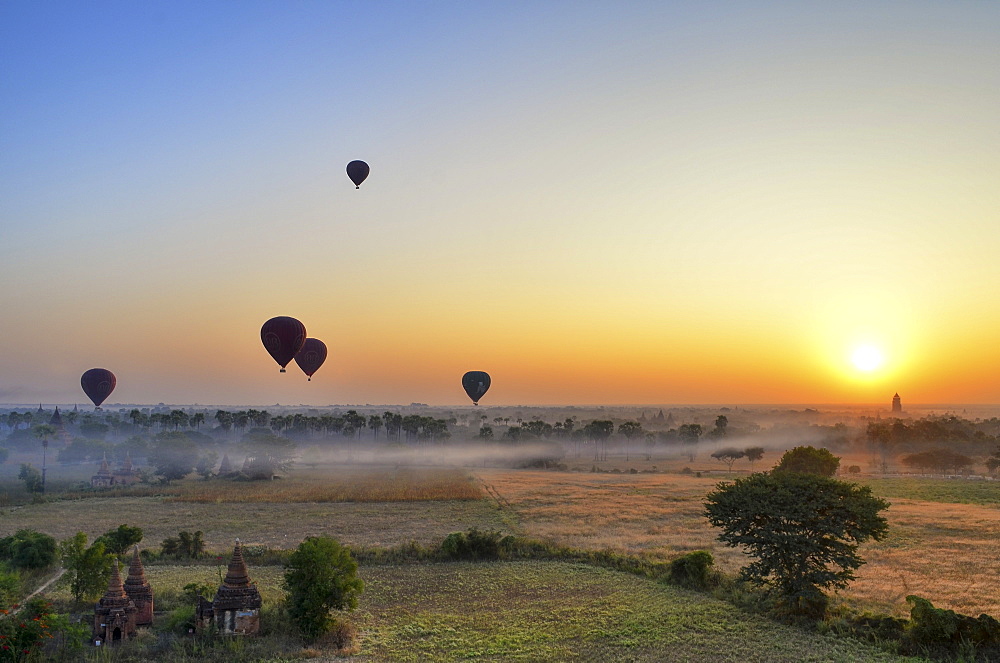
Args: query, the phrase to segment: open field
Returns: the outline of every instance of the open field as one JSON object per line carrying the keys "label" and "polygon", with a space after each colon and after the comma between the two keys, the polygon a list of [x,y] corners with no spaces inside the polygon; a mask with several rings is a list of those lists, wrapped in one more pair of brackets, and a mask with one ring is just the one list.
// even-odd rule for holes
{"label": "open field", "polygon": [[[745,562],[741,552],[721,545],[702,514],[702,498],[720,479],[671,474],[624,474],[532,471],[476,470],[484,483],[515,514],[520,533],[571,547],[617,550],[668,559],[693,549],[711,550],[720,569],[732,574]],[[1000,507],[889,497],[889,535],[885,541],[863,545],[860,553],[869,562],[858,571],[856,581],[840,594],[840,599],[856,607],[904,615],[909,611],[904,596],[914,593],[931,599],[935,605],[975,616],[983,612],[1000,616],[1000,595],[996,590],[1000,569],[1000,559],[995,550],[1000,537]],[[923,494],[990,503],[983,487],[1000,493],[1000,483],[909,479],[887,480],[888,494]],[[874,493],[881,494],[882,480],[871,480]]]}
{"label": "open field", "polygon": [[[234,539],[275,548],[293,548],[306,536],[327,534],[353,546],[393,546],[413,540],[424,545],[438,544],[448,533],[473,527],[517,533],[574,548],[621,551],[666,560],[695,549],[711,550],[721,570],[734,574],[745,561],[740,551],[720,546],[702,514],[702,498],[723,478],[658,472],[623,473],[479,468],[471,474],[459,468],[416,473],[392,469],[374,473],[370,470],[321,468],[297,470],[281,481],[252,484],[189,479],[168,487],[170,494],[153,497],[108,497],[89,492],[86,498],[27,504],[0,509],[0,536],[27,527],[46,532],[62,540],[81,530],[92,538],[123,523],[142,526],[149,548],[182,530],[202,530],[209,550],[228,551]],[[906,595],[913,593],[929,598],[938,606],[973,615],[1000,615],[1000,598],[995,590],[1000,573],[996,544],[1000,537],[999,482],[934,479],[861,479],[890,500],[890,531],[885,541],[864,545],[862,555],[869,562],[858,571],[857,580],[835,598],[858,609],[907,614]],[[346,495],[405,496],[405,501],[295,501],[291,496],[330,495],[335,489]],[[461,499],[427,499],[422,480],[437,488],[440,497],[459,495]],[[369,481],[385,487],[365,493],[351,486]],[[472,495],[490,495],[482,499],[468,499]]]}
{"label": "open field", "polygon": [[[622,661],[748,662],[893,661],[915,660],[888,654],[852,640],[808,633],[747,614],[727,603],[620,572],[583,565],[552,562],[517,562],[513,563],[458,563],[363,567],[359,571],[367,587],[352,618],[359,630],[358,654],[342,660],[359,662],[410,661]],[[146,571],[154,589],[180,590],[188,582],[218,583],[217,569],[201,566],[149,566]],[[260,589],[266,606],[280,600],[282,569],[273,566],[251,567],[249,573]],[[62,588],[53,595],[64,600],[69,596]]]}
{"label": "open field", "polygon": [[141,527],[144,532],[144,546],[158,547],[161,540],[182,531],[202,530],[207,547],[212,550],[229,550],[236,539],[275,548],[295,548],[306,536],[329,535],[349,545],[390,546],[414,540],[422,544],[437,543],[449,533],[474,527],[499,529],[504,527],[502,512],[494,505],[482,500],[398,502],[388,503],[257,503],[253,504],[168,502],[163,497],[123,498],[98,498],[27,505],[0,510],[0,535],[6,536],[22,528],[31,528],[48,533],[61,540],[83,530],[91,539],[123,523]]}
{"label": "open field", "polygon": [[581,565],[547,562],[523,562],[498,564],[451,564],[413,565],[363,569],[368,586],[355,619],[363,633],[359,661],[454,661],[471,659],[493,661],[729,661],[906,661],[853,641],[810,634],[743,613],[727,603],[622,573]]}

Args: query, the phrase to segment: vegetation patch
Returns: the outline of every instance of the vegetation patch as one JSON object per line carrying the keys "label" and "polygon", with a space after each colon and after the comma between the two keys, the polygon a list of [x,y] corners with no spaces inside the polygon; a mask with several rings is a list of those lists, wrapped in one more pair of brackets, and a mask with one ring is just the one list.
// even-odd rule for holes
{"label": "vegetation patch", "polygon": [[882,497],[908,499],[935,502],[978,505],[1000,507],[1000,481],[963,479],[923,478],[870,478],[861,482],[870,485],[874,494]]}
{"label": "vegetation patch", "polygon": [[367,590],[352,618],[360,630],[360,653],[364,661],[451,661],[468,660],[545,661],[590,660],[613,661],[908,661],[856,641],[821,635],[779,625],[740,610],[731,604],[628,574],[582,564],[524,561],[499,564],[456,563],[361,568]]}

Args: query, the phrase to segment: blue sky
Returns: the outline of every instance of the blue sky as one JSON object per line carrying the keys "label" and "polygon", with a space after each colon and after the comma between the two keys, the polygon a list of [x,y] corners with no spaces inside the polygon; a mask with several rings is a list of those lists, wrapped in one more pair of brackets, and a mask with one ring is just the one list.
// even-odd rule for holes
{"label": "blue sky", "polygon": [[[0,2],[0,310],[0,401],[78,400],[77,374],[96,365],[118,370],[120,398],[134,402],[462,402],[458,379],[465,370],[490,370],[498,402],[835,402],[877,400],[902,389],[911,401],[999,402],[1000,351],[969,351],[1000,331],[1000,314],[985,304],[1000,285],[996,264],[1000,159],[1000,4],[980,2],[778,3],[382,2],[94,3]],[[276,383],[256,332],[271,315],[296,315],[332,349],[330,362],[311,384]],[[887,361],[877,374],[855,375],[847,358],[861,342],[879,346]],[[356,192],[342,171],[356,157],[372,164],[370,180]]]}

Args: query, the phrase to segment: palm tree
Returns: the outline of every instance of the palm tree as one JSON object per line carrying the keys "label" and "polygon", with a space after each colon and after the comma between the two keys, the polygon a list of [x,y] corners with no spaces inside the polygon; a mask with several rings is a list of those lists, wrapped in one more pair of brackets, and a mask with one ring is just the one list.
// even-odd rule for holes
{"label": "palm tree", "polygon": [[42,488],[41,492],[45,493],[46,461],[49,439],[56,434],[55,428],[48,424],[41,424],[33,428],[33,434],[42,441],[43,451],[42,476]]}

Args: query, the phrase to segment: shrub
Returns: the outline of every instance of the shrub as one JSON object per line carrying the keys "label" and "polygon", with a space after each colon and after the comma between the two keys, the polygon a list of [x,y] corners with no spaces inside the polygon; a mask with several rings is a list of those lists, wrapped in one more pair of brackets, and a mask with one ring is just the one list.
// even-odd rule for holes
{"label": "shrub", "polygon": [[289,616],[306,638],[314,639],[328,632],[333,625],[330,610],[353,610],[357,604],[358,596],[364,591],[364,582],[357,577],[357,564],[349,550],[330,537],[307,537],[290,557],[284,579],[285,587],[288,593],[286,602]]}
{"label": "shrub", "polygon": [[497,559],[500,555],[500,544],[502,536],[499,531],[480,531],[476,528],[471,528],[466,533],[456,532],[448,535],[441,544],[441,551],[444,556],[450,559],[464,560]]}
{"label": "shrub", "polygon": [[31,569],[47,567],[56,561],[57,546],[54,537],[29,529],[23,529],[10,536],[0,540],[0,559],[7,559],[13,568],[27,568]]}
{"label": "shrub", "polygon": [[710,552],[704,551],[693,551],[671,561],[668,567],[667,576],[668,581],[679,586],[695,589],[704,589],[709,586],[711,577],[710,572],[714,564],[714,559]]}
{"label": "shrub", "polygon": [[787,451],[782,457],[773,471],[812,474],[828,477],[835,475],[839,466],[840,458],[835,456],[826,448],[815,448],[811,446],[800,446]]}
{"label": "shrub", "polygon": [[958,614],[951,610],[935,608],[929,600],[910,594],[905,600],[912,604],[909,629],[908,633],[913,642],[924,645],[946,645],[970,642],[976,645],[1000,646],[1000,622],[984,614],[976,618],[969,616]]}
{"label": "shrub", "polygon": [[169,613],[166,620],[166,629],[170,632],[185,635],[195,628],[196,615],[195,614],[196,610],[195,605],[188,604],[177,608]]}
{"label": "shrub", "polygon": [[4,645],[0,653],[0,660],[24,661],[40,659],[45,640],[50,638],[51,605],[43,599],[35,598],[30,601],[18,615],[7,616],[7,610],[0,611],[3,618],[0,618],[0,636]]}
{"label": "shrub", "polygon": [[350,654],[357,653],[356,645],[357,633],[357,628],[351,620],[344,618],[335,618],[330,629],[323,639],[324,644],[330,645],[343,654]]}

